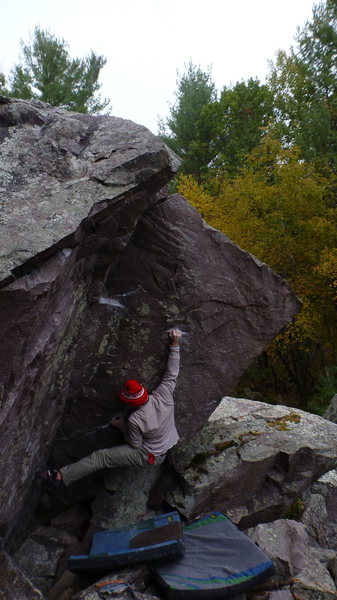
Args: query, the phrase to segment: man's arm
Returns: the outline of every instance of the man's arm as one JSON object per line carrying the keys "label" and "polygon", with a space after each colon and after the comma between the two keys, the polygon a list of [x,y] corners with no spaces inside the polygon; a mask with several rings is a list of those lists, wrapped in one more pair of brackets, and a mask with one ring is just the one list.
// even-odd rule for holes
{"label": "man's arm", "polygon": [[143,437],[138,427],[135,425],[127,422],[126,418],[123,416],[119,416],[114,418],[109,423],[119,429],[122,433],[127,443],[133,447],[138,448],[142,447],[142,443]]}
{"label": "man's arm", "polygon": [[114,426],[120,430],[123,434],[125,438],[126,437],[127,427],[126,419],[123,415],[119,415],[111,419],[110,424],[110,425]]}
{"label": "man's arm", "polygon": [[155,395],[159,394],[165,400],[172,401],[172,395],[175,388],[177,378],[179,373],[180,361],[180,351],[179,347],[182,334],[179,329],[172,329],[169,333],[169,354],[165,373],[160,384],[153,393]]}

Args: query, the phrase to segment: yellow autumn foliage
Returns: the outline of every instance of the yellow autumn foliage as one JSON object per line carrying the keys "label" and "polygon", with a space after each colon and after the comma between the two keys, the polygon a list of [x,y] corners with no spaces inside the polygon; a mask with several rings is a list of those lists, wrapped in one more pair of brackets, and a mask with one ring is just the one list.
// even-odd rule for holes
{"label": "yellow autumn foliage", "polygon": [[[322,175],[313,163],[302,161],[297,148],[282,148],[280,142],[266,136],[261,145],[249,155],[244,169],[235,179],[220,178],[218,172],[216,181],[209,181],[203,186],[197,184],[191,176],[181,176],[178,181],[178,191],[195,206],[209,224],[229,236],[235,243],[267,264],[288,281],[303,302],[303,309],[291,325],[273,341],[269,349],[269,358],[276,361],[290,351],[312,353],[312,342],[322,349],[323,360],[329,363],[336,361],[337,347],[336,306],[337,284],[337,213],[333,191],[336,185],[336,175],[327,171]],[[313,365],[312,370],[319,369],[318,365]],[[218,191],[210,194],[209,189]]]}
{"label": "yellow autumn foliage", "polygon": [[333,300],[337,305],[337,248],[335,247],[333,248],[326,248],[322,251],[319,262],[315,268],[315,272],[330,280],[330,284],[333,290],[334,295]]}

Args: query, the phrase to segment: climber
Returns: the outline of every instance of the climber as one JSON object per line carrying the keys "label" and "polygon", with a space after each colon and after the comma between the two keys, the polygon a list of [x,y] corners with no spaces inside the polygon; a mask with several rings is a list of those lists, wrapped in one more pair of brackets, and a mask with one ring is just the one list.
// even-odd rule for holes
{"label": "climber", "polygon": [[129,417],[121,416],[114,417],[109,424],[118,428],[124,435],[126,443],[122,445],[99,450],[76,462],[65,466],[57,470],[53,469],[38,472],[38,478],[67,486],[93,472],[104,469],[104,481],[106,489],[112,491],[116,490],[116,477],[120,472],[120,467],[125,468],[130,466],[145,467],[151,465],[160,465],[164,461],[167,451],[175,445],[179,438],[175,424],[173,395],[179,370],[180,352],[179,346],[182,333],[179,329],[172,329],[169,333],[169,353],[166,370],[160,385],[151,394],[136,380],[127,380],[119,392],[119,398],[128,408],[135,409]]}

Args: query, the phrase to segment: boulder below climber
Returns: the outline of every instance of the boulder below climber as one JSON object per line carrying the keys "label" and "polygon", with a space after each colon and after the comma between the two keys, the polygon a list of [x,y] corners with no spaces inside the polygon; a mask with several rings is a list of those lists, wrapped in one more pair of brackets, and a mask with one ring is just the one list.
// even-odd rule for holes
{"label": "boulder below climber", "polygon": [[186,483],[186,490],[173,492],[167,497],[168,503],[188,518],[210,509],[223,511],[243,529],[259,523],[283,517],[296,499],[322,475],[337,465],[336,444],[337,426],[320,417],[294,408],[278,405],[274,406],[263,403],[240,398],[225,397],[211,416],[208,423],[189,443],[177,446],[174,450],[175,464]]}

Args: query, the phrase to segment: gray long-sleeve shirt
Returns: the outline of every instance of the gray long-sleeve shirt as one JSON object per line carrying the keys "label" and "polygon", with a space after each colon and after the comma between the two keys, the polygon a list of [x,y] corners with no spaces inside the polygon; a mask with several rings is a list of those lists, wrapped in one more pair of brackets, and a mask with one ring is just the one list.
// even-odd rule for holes
{"label": "gray long-sleeve shirt", "polygon": [[137,409],[128,419],[127,428],[127,440],[130,445],[135,448],[140,448],[155,455],[160,455],[166,453],[170,448],[176,444],[179,438],[175,425],[174,412],[174,402],[173,395],[179,370],[180,360],[180,353],[179,346],[170,346],[166,370],[160,385],[150,395],[148,401]]}

